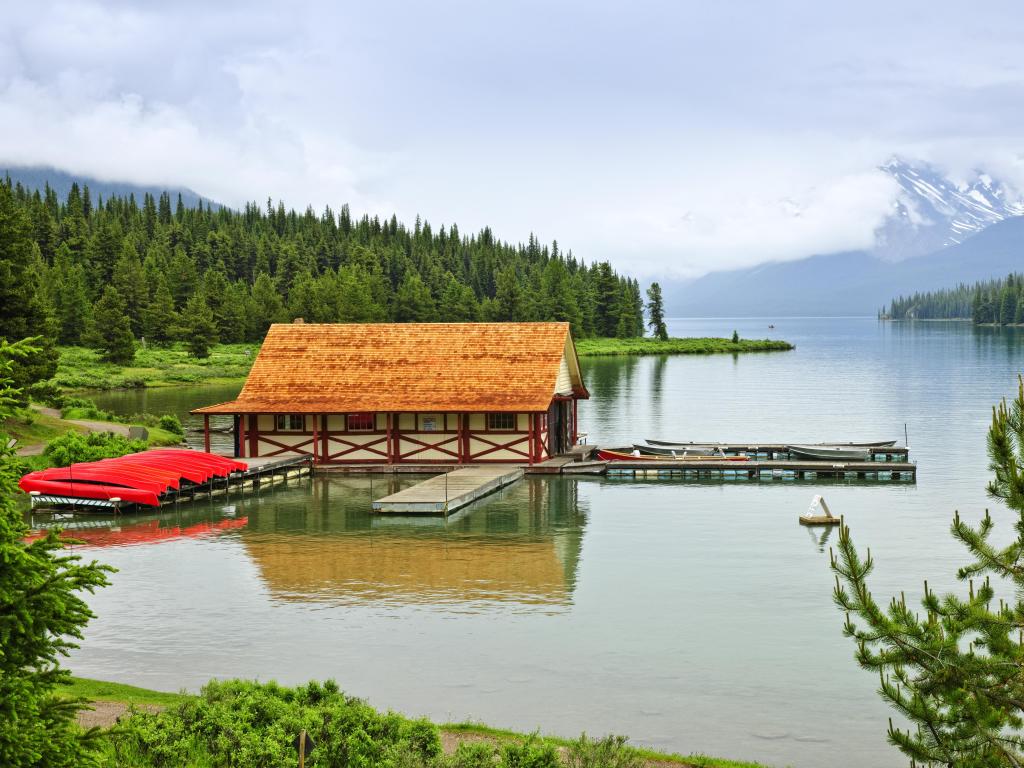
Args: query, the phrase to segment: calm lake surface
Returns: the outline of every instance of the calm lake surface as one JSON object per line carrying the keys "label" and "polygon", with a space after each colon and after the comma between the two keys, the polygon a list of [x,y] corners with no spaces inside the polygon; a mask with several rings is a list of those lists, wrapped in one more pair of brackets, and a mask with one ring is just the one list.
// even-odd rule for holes
{"label": "calm lake surface", "polygon": [[[947,533],[954,509],[975,520],[987,506],[985,435],[994,402],[1015,392],[1024,338],[1017,330],[977,329],[958,323],[882,324],[873,319],[672,320],[672,335],[777,336],[798,344],[795,352],[765,355],[583,360],[592,399],[582,406],[580,428],[601,444],[621,444],[646,438],[787,441],[901,439],[907,423],[912,458],[921,464],[917,484],[770,481],[715,483],[526,479],[446,522],[434,519],[378,519],[368,515],[370,500],[411,481],[330,476],[294,483],[288,488],[163,515],[95,522],[82,553],[119,567],[112,586],[90,600],[97,615],[70,664],[76,674],[163,689],[197,688],[210,677],[243,676],[291,683],[329,677],[376,705],[443,720],[472,718],[497,726],[566,734],[617,732],[656,748],[798,766],[903,766],[906,762],[884,741],[888,710],[875,694],[876,677],[857,668],[831,599],[830,532],[803,528],[796,521],[817,492],[850,522],[860,547],[870,546],[878,563],[873,585],[876,596],[919,594],[921,580],[949,589],[964,555]],[[99,404],[123,412],[177,412],[234,397],[236,386],[106,394]]]}

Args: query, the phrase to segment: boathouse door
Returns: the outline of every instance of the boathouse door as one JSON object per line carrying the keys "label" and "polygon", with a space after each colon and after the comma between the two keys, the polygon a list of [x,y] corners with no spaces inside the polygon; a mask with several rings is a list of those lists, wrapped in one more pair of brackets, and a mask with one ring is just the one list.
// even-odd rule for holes
{"label": "boathouse door", "polygon": [[568,433],[570,420],[568,410],[569,403],[565,401],[557,401],[552,404],[548,414],[548,425],[549,449],[552,456],[562,454],[570,450]]}

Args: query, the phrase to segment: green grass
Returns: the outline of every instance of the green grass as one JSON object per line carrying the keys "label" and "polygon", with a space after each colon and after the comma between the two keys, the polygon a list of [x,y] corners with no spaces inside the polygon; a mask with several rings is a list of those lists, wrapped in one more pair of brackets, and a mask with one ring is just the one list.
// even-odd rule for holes
{"label": "green grass", "polygon": [[111,701],[134,705],[142,705],[164,707],[174,706],[189,696],[189,694],[163,692],[122,684],[76,677],[72,677],[72,683],[63,690],[68,697],[81,697],[91,701]]}
{"label": "green grass", "polygon": [[220,383],[242,379],[248,374],[259,348],[256,344],[215,345],[209,358],[199,359],[190,356],[183,344],[179,343],[164,347],[138,348],[134,362],[126,367],[101,361],[99,352],[85,347],[59,347],[60,357],[55,382],[62,388],[71,390],[158,387],[200,383]]}
{"label": "green grass", "polygon": [[78,425],[70,424],[62,419],[56,418],[27,408],[20,409],[13,415],[4,421],[0,430],[9,436],[18,440],[19,447],[47,442],[52,439],[61,435],[70,430],[85,433],[87,429]]}
{"label": "green grass", "polygon": [[[694,766],[698,768],[767,768],[763,764],[715,758],[699,754],[686,756],[674,753],[667,753],[640,747],[630,747],[630,751],[638,757],[647,761],[684,766]],[[498,742],[524,739],[528,734],[487,726],[476,722],[466,721],[467,722],[445,723],[438,726],[443,732],[472,734],[493,739]],[[567,747],[575,740],[562,737],[537,734],[540,739],[557,747]]]}
{"label": "green grass", "polygon": [[593,356],[673,355],[678,354],[698,354],[743,353],[785,351],[795,349],[794,345],[782,340],[753,340],[741,339],[737,342],[724,338],[671,338],[665,341],[645,337],[629,339],[609,338],[584,338],[576,342],[577,353],[582,357]]}

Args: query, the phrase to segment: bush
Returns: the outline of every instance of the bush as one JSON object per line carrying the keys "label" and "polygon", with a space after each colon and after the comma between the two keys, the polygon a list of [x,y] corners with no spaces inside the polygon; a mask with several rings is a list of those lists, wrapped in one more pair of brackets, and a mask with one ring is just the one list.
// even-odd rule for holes
{"label": "bush", "polygon": [[55,408],[63,408],[65,401],[65,397],[60,387],[53,381],[40,381],[33,384],[25,390],[31,400]]}
{"label": "bush", "polygon": [[552,744],[540,740],[537,735],[533,734],[526,739],[520,742],[504,744],[501,749],[501,762],[502,768],[562,768],[556,749]]}
{"label": "bush", "polygon": [[178,416],[171,414],[166,414],[159,417],[157,425],[159,428],[180,436],[184,436],[184,430]]}
{"label": "bush", "polygon": [[565,762],[566,768],[642,768],[644,761],[636,752],[627,746],[626,736],[609,735],[599,739],[588,739],[585,733],[568,748]]}
{"label": "bush", "polygon": [[198,696],[160,713],[134,712],[111,737],[118,764],[138,766],[229,765],[241,768],[294,765],[297,759],[293,741],[304,728],[317,745],[307,759],[307,765],[323,768],[369,768],[373,766],[408,768],[437,760],[442,751],[437,727],[424,720],[412,720],[393,713],[380,713],[360,700],[344,695],[332,681],[288,688],[272,683],[237,681],[209,682]]}
{"label": "bush", "polygon": [[116,457],[145,450],[147,446],[144,441],[131,441],[122,436],[109,433],[92,433],[85,435],[73,432],[69,432],[51,441],[44,451],[44,454],[54,466],[68,466],[72,464]]}

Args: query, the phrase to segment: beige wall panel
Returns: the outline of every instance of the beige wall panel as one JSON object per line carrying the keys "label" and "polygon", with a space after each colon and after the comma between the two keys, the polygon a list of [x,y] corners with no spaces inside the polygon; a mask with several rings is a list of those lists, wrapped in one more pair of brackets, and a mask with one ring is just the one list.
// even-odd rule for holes
{"label": "beige wall panel", "polygon": [[273,431],[275,427],[275,419],[274,415],[260,414],[257,418],[257,426],[259,431]]}
{"label": "beige wall panel", "polygon": [[473,413],[469,415],[469,428],[472,430],[477,430],[481,431],[485,429],[486,423],[485,414],[479,413]]}
{"label": "beige wall panel", "polygon": [[403,413],[398,415],[398,426],[401,431],[415,431],[416,427],[416,414]]}
{"label": "beige wall panel", "polygon": [[326,417],[327,431],[344,431],[346,427],[346,415],[332,414]]}
{"label": "beige wall panel", "polygon": [[555,387],[555,394],[561,394],[566,395],[572,393],[572,379],[567,359],[565,353],[563,352]]}
{"label": "beige wall panel", "polygon": [[382,431],[386,430],[387,426],[387,413],[377,413],[375,417],[376,429]]}
{"label": "beige wall panel", "polygon": [[530,414],[522,414],[517,414],[517,429],[520,431],[529,431]]}

